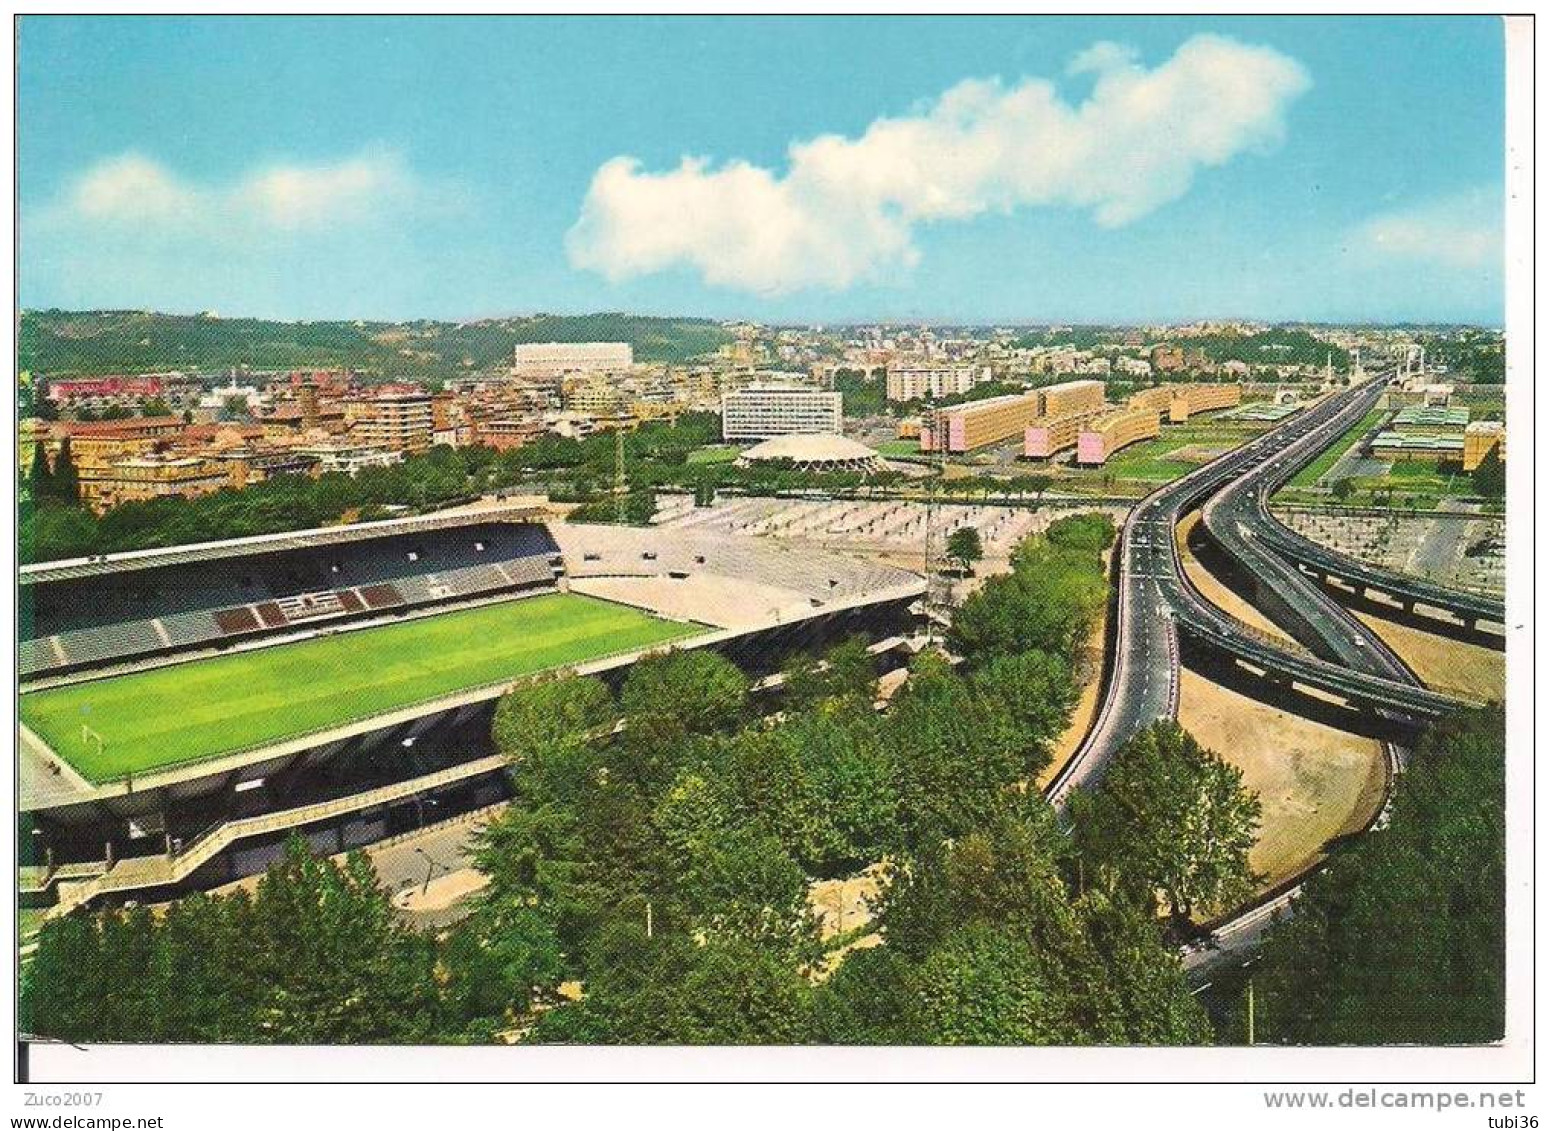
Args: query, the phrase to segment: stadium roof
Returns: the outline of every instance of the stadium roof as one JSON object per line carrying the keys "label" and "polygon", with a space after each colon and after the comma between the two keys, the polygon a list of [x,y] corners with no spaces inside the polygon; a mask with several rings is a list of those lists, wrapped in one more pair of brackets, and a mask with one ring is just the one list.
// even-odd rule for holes
{"label": "stadium roof", "polygon": [[513,504],[488,510],[439,513],[338,526],[261,535],[221,541],[151,549],[41,563],[20,567],[18,581],[25,585],[113,574],[152,568],[297,549],[490,522],[531,520],[544,512],[542,505]]}
{"label": "stadium roof", "polygon": [[880,458],[876,451],[862,444],[837,434],[802,433],[778,436],[762,442],[747,450],[742,456],[743,460],[756,462],[782,460],[805,464],[819,464],[834,463],[855,464],[875,461]]}

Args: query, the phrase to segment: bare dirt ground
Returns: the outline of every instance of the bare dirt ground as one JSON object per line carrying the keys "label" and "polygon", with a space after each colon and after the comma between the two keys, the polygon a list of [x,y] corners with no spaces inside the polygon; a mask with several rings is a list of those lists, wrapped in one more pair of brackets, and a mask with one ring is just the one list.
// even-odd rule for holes
{"label": "bare dirt ground", "polygon": [[1249,858],[1266,888],[1318,861],[1329,839],[1359,830],[1375,815],[1383,800],[1387,761],[1380,744],[1260,703],[1185,669],[1182,674],[1179,722],[1206,747],[1243,772],[1245,786],[1259,794],[1262,807],[1260,838]]}
{"label": "bare dirt ground", "polygon": [[1367,613],[1355,612],[1356,616],[1371,629],[1403,659],[1426,684],[1439,690],[1455,692],[1486,701],[1505,700],[1505,653],[1488,647],[1449,639]]}
{"label": "bare dirt ground", "polygon": [[1187,543],[1188,536],[1200,519],[1198,512],[1188,516],[1177,528],[1177,542],[1185,573],[1206,599],[1224,611],[1251,626],[1263,630],[1288,643],[1295,643],[1282,629],[1247,601],[1229,588],[1213,574],[1194,556]]}
{"label": "bare dirt ground", "polygon": [[809,885],[807,899],[809,909],[819,918],[820,936],[825,942],[847,933],[856,935],[850,941],[825,954],[811,974],[814,981],[821,981],[831,975],[851,951],[879,946],[883,940],[877,931],[857,933],[874,918],[872,903],[881,892],[889,865],[879,862],[850,877],[816,881]]}
{"label": "bare dirt ground", "polygon": [[820,918],[820,938],[826,940],[869,923],[873,916],[871,903],[881,892],[888,865],[878,862],[852,876],[812,882],[808,887],[807,900],[809,908]]}
{"label": "bare dirt ground", "polygon": [[489,885],[490,877],[474,868],[465,868],[436,877],[425,885],[410,887],[400,891],[392,897],[393,905],[401,911],[415,912],[438,911],[449,907]]}

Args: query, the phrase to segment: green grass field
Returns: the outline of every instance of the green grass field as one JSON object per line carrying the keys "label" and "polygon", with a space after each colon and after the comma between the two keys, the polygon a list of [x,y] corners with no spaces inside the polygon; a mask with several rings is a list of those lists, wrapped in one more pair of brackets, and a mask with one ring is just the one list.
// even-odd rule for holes
{"label": "green grass field", "polygon": [[1288,486],[1295,487],[1313,487],[1350,448],[1352,444],[1372,430],[1389,413],[1387,409],[1376,408],[1368,413],[1309,465],[1292,478]]}
{"label": "green grass field", "polygon": [[[657,618],[632,608],[574,594],[551,594],[186,663],[22,695],[21,720],[88,778],[98,782],[269,743],[402,708],[469,688],[694,635],[695,627]],[[95,739],[83,741],[83,723],[102,736],[101,753]]]}
{"label": "green grass field", "polygon": [[1200,466],[1198,461],[1170,458],[1172,454],[1192,447],[1225,450],[1239,446],[1271,426],[1262,422],[1246,422],[1206,417],[1178,425],[1163,424],[1161,436],[1139,442],[1113,455],[1105,464],[1087,471],[1076,470],[1076,474],[1089,474],[1097,477],[1158,483],[1169,482]]}
{"label": "green grass field", "polygon": [[687,454],[686,461],[689,465],[706,465],[730,462],[736,459],[741,453],[740,449],[734,446],[722,445],[701,448],[691,451]]}

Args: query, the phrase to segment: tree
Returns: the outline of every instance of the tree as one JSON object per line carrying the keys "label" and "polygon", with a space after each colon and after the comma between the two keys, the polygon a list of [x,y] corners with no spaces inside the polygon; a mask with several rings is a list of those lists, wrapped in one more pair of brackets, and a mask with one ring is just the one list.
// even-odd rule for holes
{"label": "tree", "polygon": [[35,506],[49,497],[52,485],[51,474],[45,446],[42,441],[34,441],[31,464],[28,469],[27,484],[31,501]]}
{"label": "tree", "polygon": [[1116,537],[1116,531],[1111,519],[1105,514],[1093,512],[1062,517],[1051,523],[1045,535],[1049,543],[1061,548],[1098,555],[1106,551],[1113,543]]}
{"label": "tree", "polygon": [[1024,771],[1030,778],[1046,767],[1052,755],[1051,744],[1067,725],[1079,695],[1069,664],[1059,656],[1041,651],[1030,651],[992,659],[971,674],[969,683],[974,692],[984,700],[995,704],[1017,727]]}
{"label": "tree", "polygon": [[554,923],[538,910],[508,903],[486,901],[448,936],[442,959],[449,1007],[471,1039],[493,1040],[497,1033],[532,1017],[536,1004],[553,1000],[565,968],[562,947]]}
{"label": "tree", "polygon": [[1499,454],[1499,444],[1489,449],[1472,474],[1473,489],[1482,497],[1492,500],[1499,500],[1504,498],[1506,487],[1505,465]]}
{"label": "tree", "polygon": [[1348,502],[1355,492],[1355,481],[1350,478],[1343,478],[1336,481],[1331,489],[1334,498],[1342,503]]}
{"label": "tree", "polygon": [[39,936],[39,949],[23,989],[22,1021],[33,1033],[81,1041],[303,1043],[418,1042],[441,1036],[445,1020],[434,973],[434,943],[399,926],[366,858],[355,853],[343,864],[313,858],[301,837],[291,837],[282,856],[259,883],[256,896],[189,897],[157,919],[145,908],[69,915],[46,924]]}
{"label": "tree", "polygon": [[111,990],[102,977],[105,967],[101,952],[101,935],[98,923],[92,916],[78,914],[45,920],[38,936],[36,953],[29,967],[23,967],[18,1022],[23,1033],[70,1042],[85,1042],[102,1039],[100,1005]]}
{"label": "tree", "polygon": [[745,718],[749,680],[731,661],[707,650],[673,651],[646,656],[632,666],[619,695],[627,725],[621,742],[626,757],[616,765],[629,779],[647,786],[663,787],[691,755],[692,738],[709,736],[732,729]]}
{"label": "tree", "polygon": [[1223,911],[1251,893],[1255,879],[1247,857],[1255,841],[1261,809],[1257,796],[1243,788],[1241,771],[1224,762],[1175,723],[1163,720],[1141,732],[1118,752],[1095,793],[1081,792],[1071,801],[1077,844],[1088,877],[1115,893],[1150,907],[1160,890],[1176,932],[1184,932],[1193,913]]}
{"label": "tree", "polygon": [[954,612],[951,636],[954,647],[980,664],[993,656],[1047,649],[1069,660],[1086,639],[1106,599],[1107,581],[1098,559],[1087,552],[1051,545],[1045,538],[1026,540],[1014,553],[1012,574],[992,577]]}
{"label": "tree", "polygon": [[1499,1040],[1504,1032],[1505,978],[1505,712],[1497,707],[1461,713],[1435,725],[1420,741],[1404,774],[1398,779],[1388,825],[1336,850],[1322,870],[1307,882],[1290,915],[1270,930],[1255,979],[1260,1039],[1285,1044],[1481,1044]]}
{"label": "tree", "polygon": [[817,995],[814,1012],[820,1039],[841,1043],[974,1044],[1198,1043],[1209,1037],[1205,1016],[1188,991],[1176,951],[1170,951],[1145,915],[1086,897],[1070,897],[1062,857],[1069,848],[1051,809],[1038,796],[1014,795],[982,826],[952,842],[940,856],[921,862],[901,875],[885,900],[880,919],[885,946],[851,956]]}
{"label": "tree", "polygon": [[1039,473],[1025,477],[1025,481],[1028,490],[1032,491],[1035,497],[1035,506],[1040,503],[1043,495],[1054,482],[1053,476]]}
{"label": "tree", "polygon": [[283,854],[259,883],[254,899],[245,955],[248,974],[261,989],[253,1020],[257,1039],[277,1043],[414,1043],[436,1035],[441,1023],[431,944],[399,926],[364,854],[352,853],[343,864],[313,856],[302,838],[292,835]]}
{"label": "tree", "polygon": [[619,924],[600,936],[588,964],[599,972],[587,982],[585,998],[547,1012],[524,1040],[532,1043],[732,1045],[757,1044],[803,1044],[811,1040],[811,989],[805,978],[778,955],[736,938],[710,938],[700,943],[682,934],[647,936],[641,928]]}
{"label": "tree", "polygon": [[946,547],[948,556],[957,561],[965,573],[971,573],[974,564],[983,558],[982,540],[977,529],[968,525],[957,529],[948,538]]}
{"label": "tree", "polygon": [[513,779],[519,791],[528,798],[547,799],[574,797],[579,777],[592,771],[598,761],[592,751],[600,733],[612,725],[619,713],[606,685],[597,678],[568,675],[543,677],[518,685],[499,700],[491,730],[497,747],[517,764]]}
{"label": "tree", "polygon": [[69,435],[62,439],[50,469],[46,494],[49,499],[62,503],[72,505],[78,501],[79,490],[77,470],[75,466]]}
{"label": "tree", "polygon": [[1025,776],[1027,765],[1020,731],[1011,715],[995,700],[974,694],[938,654],[923,651],[911,664],[908,680],[895,698],[884,724],[883,739],[897,774],[895,787],[903,845],[910,854],[927,856],[939,851],[941,845],[985,824],[1002,805],[1008,788]]}
{"label": "tree", "polygon": [[784,670],[784,702],[788,710],[800,710],[831,700],[871,701],[875,693],[877,679],[874,661],[863,638],[853,637],[833,647],[819,660],[808,654],[800,654],[787,664]]}
{"label": "tree", "polygon": [[733,937],[794,958],[807,952],[813,940],[813,926],[805,904],[806,878],[801,868],[763,821],[747,819],[731,811],[730,805],[717,798],[718,786],[695,773],[684,773],[664,797],[653,818],[678,867],[679,894],[688,913],[687,928],[697,938]]}

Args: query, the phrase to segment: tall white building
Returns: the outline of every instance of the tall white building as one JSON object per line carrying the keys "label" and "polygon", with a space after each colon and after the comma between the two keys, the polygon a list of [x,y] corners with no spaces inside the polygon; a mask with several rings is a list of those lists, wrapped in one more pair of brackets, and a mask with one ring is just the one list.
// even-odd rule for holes
{"label": "tall white building", "polygon": [[585,342],[581,343],[528,343],[515,345],[513,358],[515,374],[520,377],[540,377],[572,372],[595,372],[629,368],[634,363],[631,344],[618,342]]}
{"label": "tall white building", "polygon": [[809,433],[839,433],[842,428],[842,394],[808,386],[759,384],[725,392],[722,399],[722,436],[729,441],[764,439],[775,436]]}
{"label": "tall white building", "polygon": [[979,381],[988,378],[988,370],[968,365],[940,365],[898,364],[888,366],[886,378],[886,399],[894,401],[910,401],[928,397],[938,398],[966,393]]}

